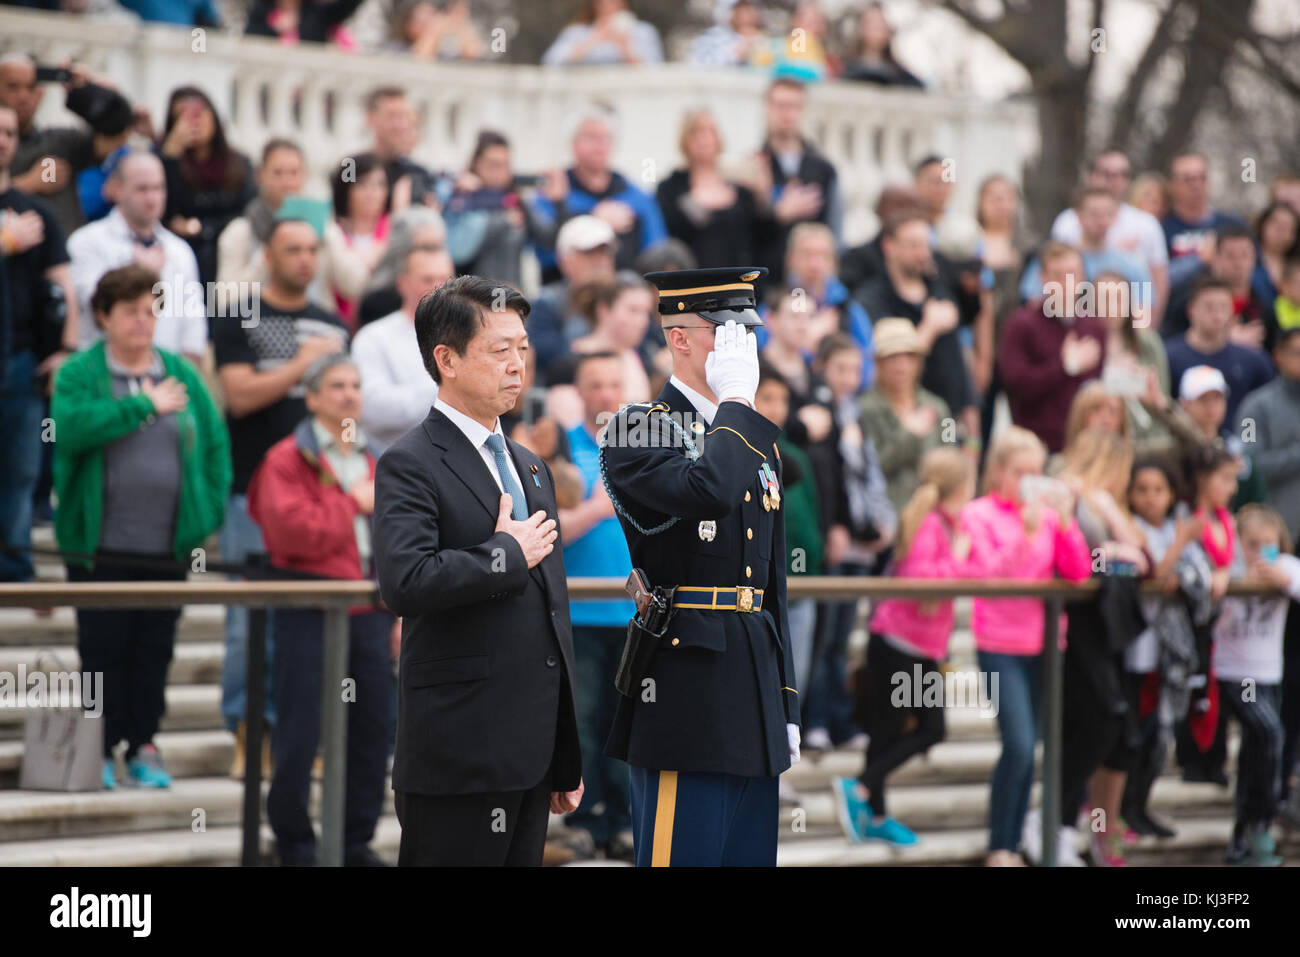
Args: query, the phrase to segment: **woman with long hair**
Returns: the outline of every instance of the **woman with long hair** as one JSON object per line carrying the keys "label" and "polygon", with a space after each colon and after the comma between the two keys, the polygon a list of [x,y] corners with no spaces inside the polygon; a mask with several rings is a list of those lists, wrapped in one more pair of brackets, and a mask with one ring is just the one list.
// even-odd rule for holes
{"label": "woman with long hair", "polygon": [[624,366],[624,402],[648,401],[652,397],[646,364],[640,351],[645,340],[656,300],[653,288],[636,274],[623,274],[613,278],[592,280],[572,290],[572,299],[577,309],[591,324],[591,332],[571,342],[571,351],[575,356],[588,353],[611,352],[619,356]]}
{"label": "woman with long hair", "polygon": [[[385,249],[389,226],[389,216],[385,209],[388,193],[388,181],[384,165],[376,154],[367,152],[342,160],[332,183],[332,202],[335,219],[347,248],[363,264],[367,274],[373,271]],[[355,328],[358,302],[355,297],[346,297],[336,288],[333,292],[338,313],[351,328]]]}
{"label": "woman with long hair", "polygon": [[686,166],[674,171],[659,184],[656,197],[670,235],[684,242],[691,250],[701,268],[720,267],[733,262],[753,262],[756,254],[754,237],[766,220],[760,212],[760,205],[751,190],[728,179],[720,168],[724,145],[715,117],[707,109],[689,110],[682,119],[678,144]]}
{"label": "woman with long hair", "polygon": [[[1103,593],[1066,604],[1072,636],[1065,653],[1063,713],[1061,859],[1073,859],[1074,824],[1084,800],[1093,811],[1090,829],[1090,853],[1097,866],[1124,866],[1122,847],[1126,829],[1120,816],[1125,780],[1136,753],[1137,734],[1136,701],[1129,701],[1122,652],[1123,634],[1117,633],[1115,608],[1129,608],[1130,639],[1138,637],[1146,623],[1135,601],[1125,606],[1123,598]],[[1127,494],[1134,456],[1132,443],[1117,428],[1094,427],[1081,430],[1062,452],[1064,465],[1058,477],[1076,493],[1076,519],[1094,559],[1104,573],[1132,577],[1148,571],[1144,537],[1127,510]]]}
{"label": "woman with long hair", "polygon": [[[1132,311],[1132,289],[1127,279],[1116,272],[1102,271],[1094,279],[1094,311],[1106,328],[1105,361],[1101,378],[1085,386],[1075,398],[1078,404],[1084,391],[1102,389],[1117,402],[1126,421],[1125,434],[1132,437],[1138,457],[1177,456],[1180,443],[1196,441],[1194,424],[1170,397],[1169,367],[1163,339]],[[1076,434],[1068,423],[1066,443]],[[1072,406],[1071,423],[1076,422]]]}
{"label": "woman with long hair", "polygon": [[998,396],[1001,390],[995,359],[1002,324],[1006,317],[1021,304],[1018,287],[1029,247],[1022,225],[1020,190],[1014,181],[1002,174],[991,174],[980,183],[977,194],[975,217],[979,231],[973,253],[980,262],[981,308],[974,330],[975,335],[972,375],[977,389],[983,396],[981,415],[983,444],[988,445]]}
{"label": "woman with long hair", "polygon": [[[974,577],[1048,581],[1059,576],[1075,582],[1089,578],[1091,567],[1089,549],[1074,517],[1074,495],[1067,486],[1041,479],[1047,451],[1036,434],[1015,425],[1002,431],[989,447],[985,466],[984,495],[962,509],[961,523],[971,537],[970,561]],[[981,672],[999,677],[998,724],[1002,749],[991,779],[988,866],[1023,866],[1019,851],[1032,785],[1041,700],[1041,660],[1045,615],[1043,602],[1031,598],[973,599],[971,620]],[[1064,638],[1067,626],[1062,615],[1059,632]]]}
{"label": "woman with long hair", "polygon": [[247,156],[230,146],[215,108],[206,93],[194,86],[181,86],[172,91],[168,101],[165,126],[158,147],[166,175],[167,203],[164,219],[167,227],[191,243],[198,261],[200,280],[206,284],[215,281],[217,272],[217,239],[228,223],[241,214],[257,192],[252,166]]}
{"label": "woman with long hair", "polygon": [[845,63],[842,78],[890,86],[900,86],[920,88],[924,85],[917,77],[900,64],[893,51],[894,30],[884,15],[882,4],[874,1],[863,8],[857,19],[853,55]]}
{"label": "woman with long hair", "polygon": [[[953,602],[888,599],[876,606],[871,622],[867,659],[865,703],[870,739],[862,772],[856,780],[836,778],[831,781],[841,824],[850,840],[878,839],[902,847],[918,842],[912,830],[886,814],[885,779],[889,773],[944,739],[944,708],[922,700],[921,689],[942,681],[941,663],[946,657],[954,621]],[[946,579],[969,577],[970,538],[959,526],[960,513],[975,493],[975,470],[971,458],[952,446],[928,451],[919,468],[919,483],[899,516],[899,533],[893,556],[895,577]],[[899,674],[908,678],[911,692],[899,700]]]}
{"label": "woman with long hair", "polygon": [[1284,264],[1300,251],[1300,213],[1288,203],[1274,200],[1256,218],[1255,231],[1258,254],[1251,285],[1253,294],[1271,308],[1278,295],[1281,284]]}

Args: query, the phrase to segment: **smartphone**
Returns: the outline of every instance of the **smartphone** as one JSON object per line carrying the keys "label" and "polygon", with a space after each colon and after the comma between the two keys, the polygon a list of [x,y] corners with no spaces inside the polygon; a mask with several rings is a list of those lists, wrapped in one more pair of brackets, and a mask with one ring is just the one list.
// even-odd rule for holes
{"label": "smartphone", "polygon": [[1103,370],[1102,385],[1109,394],[1125,398],[1138,398],[1146,394],[1148,382],[1145,371],[1116,363],[1108,363]]}
{"label": "smartphone", "polygon": [[522,421],[530,425],[546,415],[547,389],[539,387],[532,387],[526,394],[521,416]]}
{"label": "smartphone", "polygon": [[1026,475],[1021,478],[1019,487],[1020,497],[1023,502],[1032,502],[1040,499],[1047,495],[1061,483],[1053,479],[1042,475]]}
{"label": "smartphone", "polygon": [[36,79],[38,83],[65,83],[72,79],[72,75],[69,69],[59,67],[38,65],[36,68]]}
{"label": "smartphone", "polygon": [[530,188],[539,188],[545,183],[545,177],[539,174],[517,174],[513,177],[512,184],[512,189],[516,190]]}

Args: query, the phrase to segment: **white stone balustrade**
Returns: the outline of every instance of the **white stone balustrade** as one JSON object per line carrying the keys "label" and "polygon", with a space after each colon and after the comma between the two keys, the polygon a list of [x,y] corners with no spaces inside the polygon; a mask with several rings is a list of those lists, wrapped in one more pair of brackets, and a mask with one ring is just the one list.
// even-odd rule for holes
{"label": "white stone balustrade", "polygon": [[[567,163],[569,129],[574,117],[595,102],[611,109],[619,121],[616,168],[648,189],[681,162],[677,146],[680,120],[687,109],[705,106],[717,116],[730,161],[737,162],[760,143],[763,124],[762,97],[767,74],[741,70],[709,70],[673,63],[653,67],[564,69],[496,63],[430,64],[389,52],[350,55],[324,46],[285,47],[272,40],[166,26],[122,24],[0,7],[0,52],[26,51],[45,64],[70,56],[112,79],[133,102],[148,106],[160,130],[169,91],[181,84],[199,85],[215,102],[232,142],[253,157],[271,136],[290,136],[302,144],[316,177],[323,177],[340,158],[368,143],[363,116],[364,95],[377,85],[406,87],[424,122],[416,159],[437,169],[459,169],[468,159],[477,131],[484,126],[501,130],[511,139],[517,170],[531,172]],[[870,208],[883,184],[908,180],[910,164],[926,153],[955,160],[955,208],[973,213],[978,181],[996,171],[1020,181],[1022,167],[1037,151],[1033,106],[1016,102],[995,103],[910,90],[886,90],[866,84],[828,83],[811,89],[807,133],[839,168],[846,204],[845,235],[849,242],[866,240],[877,225]],[[49,87],[39,120],[48,124],[67,120],[60,90]]]}

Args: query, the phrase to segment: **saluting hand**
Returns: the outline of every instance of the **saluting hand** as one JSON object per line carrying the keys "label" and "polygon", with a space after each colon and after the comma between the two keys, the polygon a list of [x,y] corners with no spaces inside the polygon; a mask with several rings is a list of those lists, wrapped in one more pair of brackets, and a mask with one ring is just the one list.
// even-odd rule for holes
{"label": "saluting hand", "polygon": [[510,495],[502,493],[498,518],[495,531],[508,533],[519,543],[527,562],[529,568],[536,567],[553,549],[557,534],[555,520],[547,519],[545,510],[539,510],[523,521],[512,520],[512,501]]}

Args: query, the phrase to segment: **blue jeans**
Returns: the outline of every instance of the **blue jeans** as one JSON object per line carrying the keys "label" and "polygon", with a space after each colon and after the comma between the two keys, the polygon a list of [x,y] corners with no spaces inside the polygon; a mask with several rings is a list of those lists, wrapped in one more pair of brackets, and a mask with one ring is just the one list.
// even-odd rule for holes
{"label": "blue jeans", "polygon": [[5,364],[3,383],[0,387],[0,449],[4,449],[5,463],[0,469],[0,546],[10,546],[18,551],[0,547],[0,582],[24,582],[33,580],[34,570],[30,551],[34,492],[39,480],[42,449],[43,400],[36,390],[36,357],[30,350],[9,357]]}
{"label": "blue jeans", "polygon": [[989,818],[990,834],[989,851],[1001,850],[1016,851],[1020,845],[1024,819],[1028,809],[1034,774],[1034,750],[1040,731],[1041,691],[1041,658],[1037,655],[1026,656],[981,651],[977,653],[980,667],[987,675],[999,675],[999,708],[997,717],[1002,747],[991,781]]}
{"label": "blue jeans", "polygon": [[586,829],[598,846],[605,845],[620,832],[631,828],[629,780],[628,764],[603,754],[605,740],[613,723],[619,697],[614,681],[626,635],[626,626],[604,627],[576,625],[572,627],[577,687],[581,690],[577,702],[577,718],[580,744],[584,757],[584,794],[579,808],[568,816],[568,824]]}
{"label": "blue jeans", "polygon": [[787,613],[790,630],[790,638],[792,654],[795,669],[796,689],[802,693],[807,693],[812,666],[817,610],[817,603],[815,599],[799,599],[789,603]]}
{"label": "blue jeans", "polygon": [[[855,702],[848,686],[847,664],[848,642],[857,614],[858,601],[828,602],[824,604],[820,632],[815,643],[807,692],[806,713],[801,714],[803,730],[821,728],[827,731],[833,744],[837,746],[862,732],[854,718]],[[865,576],[869,570],[863,566],[844,564],[829,568],[826,574],[842,576]]]}
{"label": "blue jeans", "polygon": [[[245,701],[249,610],[246,606],[229,605],[226,610],[225,630],[226,637],[221,686],[222,694],[221,709],[226,728],[233,732],[244,719],[246,707]],[[232,495],[228,500],[225,523],[218,536],[222,561],[226,563],[243,563],[251,555],[265,551],[260,530],[247,512],[246,495]],[[274,640],[269,611],[266,641],[266,700],[265,721],[274,725],[274,709],[271,678],[274,671]],[[232,580],[239,580],[237,576],[230,576]]]}

